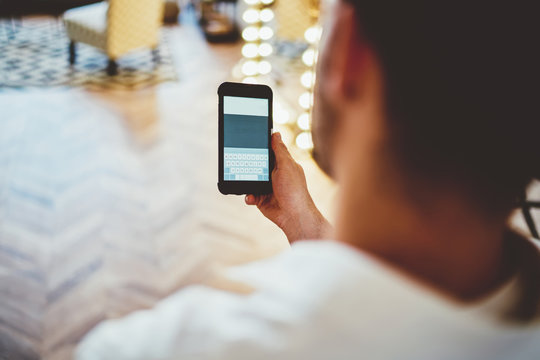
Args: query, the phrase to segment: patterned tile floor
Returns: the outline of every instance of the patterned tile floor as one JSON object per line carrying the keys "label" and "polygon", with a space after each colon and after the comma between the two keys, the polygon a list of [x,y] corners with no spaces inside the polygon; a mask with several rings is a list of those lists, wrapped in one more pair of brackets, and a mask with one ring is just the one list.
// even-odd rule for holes
{"label": "patterned tile floor", "polygon": [[176,80],[176,74],[169,51],[169,33],[175,31],[175,26],[163,26],[161,33],[161,42],[159,48],[159,61],[154,61],[150,50],[133,51],[118,59],[118,75],[111,77],[106,74],[107,58],[101,51],[91,46],[83,44],[76,44],[77,51],[76,62],[74,66],[68,66],[68,48],[69,40],[66,34],[61,18],[42,16],[36,16],[14,21],[0,19],[0,91],[4,88],[10,88],[54,86],[85,87],[99,90],[104,88],[113,89],[130,90],[148,87],[163,82]]}

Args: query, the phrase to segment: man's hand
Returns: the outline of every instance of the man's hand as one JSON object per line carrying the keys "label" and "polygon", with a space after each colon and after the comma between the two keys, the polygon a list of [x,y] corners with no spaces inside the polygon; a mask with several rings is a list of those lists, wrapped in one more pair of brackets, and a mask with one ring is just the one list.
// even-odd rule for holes
{"label": "man's hand", "polygon": [[275,154],[276,162],[272,175],[273,193],[259,196],[247,195],[245,200],[248,205],[256,205],[262,213],[266,217],[282,229],[291,243],[297,240],[306,239],[316,239],[328,236],[331,230],[331,226],[316,207],[308,191],[304,172],[301,166],[294,161],[282,140],[279,132],[272,135],[272,148]]}

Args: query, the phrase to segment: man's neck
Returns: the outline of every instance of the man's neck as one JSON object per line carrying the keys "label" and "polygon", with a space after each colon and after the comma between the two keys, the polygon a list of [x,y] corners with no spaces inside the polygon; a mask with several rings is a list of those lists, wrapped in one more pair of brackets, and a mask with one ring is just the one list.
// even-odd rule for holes
{"label": "man's neck", "polygon": [[416,279],[454,298],[464,301],[470,301],[488,293],[501,284],[508,274],[509,266],[504,265],[503,248],[504,218],[494,219],[485,217],[458,193],[422,190],[421,201],[414,201],[415,194],[401,192],[402,187],[377,188],[385,184],[369,187],[372,191],[354,196],[352,188],[358,189],[358,185],[349,187],[343,184],[336,230],[337,239],[365,251],[394,266]]}

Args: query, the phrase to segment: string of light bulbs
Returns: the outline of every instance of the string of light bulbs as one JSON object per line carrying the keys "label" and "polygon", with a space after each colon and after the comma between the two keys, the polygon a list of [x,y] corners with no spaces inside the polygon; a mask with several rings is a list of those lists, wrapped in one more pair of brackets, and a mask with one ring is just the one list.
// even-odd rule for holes
{"label": "string of light bulbs", "polygon": [[311,129],[311,124],[313,101],[313,92],[316,76],[315,71],[318,55],[318,47],[322,32],[322,29],[315,19],[315,24],[308,28],[303,35],[309,47],[302,53],[302,60],[306,68],[300,78],[300,82],[305,91],[298,97],[298,102],[303,111],[298,117],[296,123],[301,132],[296,137],[296,144],[299,148],[306,149],[311,149],[313,146],[310,129]]}
{"label": "string of light bulbs", "polygon": [[265,58],[273,53],[273,48],[269,41],[271,40],[274,35],[273,29],[267,24],[274,19],[274,12],[269,7],[275,0],[243,0],[249,7],[242,13],[242,19],[248,24],[242,32],[242,38],[246,41],[242,49],[242,54],[244,58],[241,63],[241,71],[244,77],[242,81],[246,83],[257,83],[257,76],[269,74],[272,70],[271,63]]}
{"label": "string of light bulbs", "polygon": [[[272,65],[267,59],[274,51],[271,41],[274,35],[274,30],[268,25],[274,18],[274,13],[270,6],[274,4],[274,0],[243,0],[247,7],[242,15],[242,19],[247,25],[242,32],[242,37],[245,42],[242,48],[243,58],[234,70],[244,83],[260,83],[259,77],[269,74],[272,70]],[[278,124],[288,126],[288,132],[298,147],[305,150],[309,150],[313,147],[311,135],[311,117],[313,102],[313,90],[315,82],[315,70],[318,52],[318,47],[322,30],[318,24],[319,0],[310,0],[311,5],[310,14],[312,25],[304,33],[304,38],[308,46],[302,55],[302,62],[306,68],[300,77],[300,83],[304,90],[297,100],[301,110],[298,118],[291,117],[291,113],[278,101],[274,101],[274,121]]]}

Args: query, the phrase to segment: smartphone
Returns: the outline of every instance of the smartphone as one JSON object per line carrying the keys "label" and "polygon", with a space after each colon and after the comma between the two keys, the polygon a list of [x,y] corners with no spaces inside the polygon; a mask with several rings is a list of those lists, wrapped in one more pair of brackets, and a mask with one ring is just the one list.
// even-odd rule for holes
{"label": "smartphone", "polygon": [[218,117],[219,125],[218,154],[218,189],[223,194],[267,194],[272,192],[271,174],[274,166],[274,159],[270,144],[273,125],[272,110],[273,94],[271,88],[265,85],[256,85],[239,83],[225,82],[218,87],[219,104]]}

